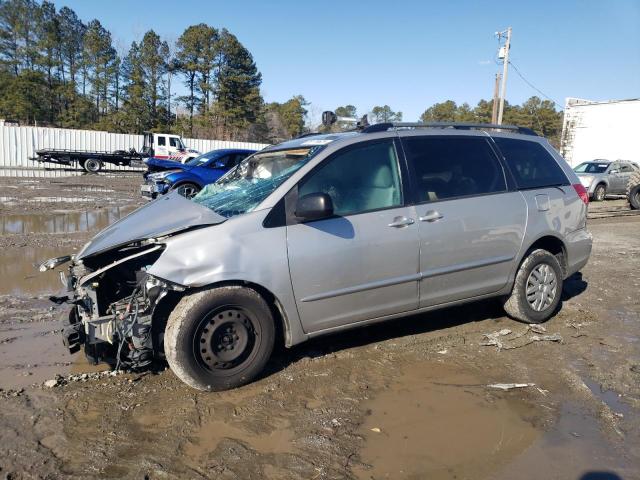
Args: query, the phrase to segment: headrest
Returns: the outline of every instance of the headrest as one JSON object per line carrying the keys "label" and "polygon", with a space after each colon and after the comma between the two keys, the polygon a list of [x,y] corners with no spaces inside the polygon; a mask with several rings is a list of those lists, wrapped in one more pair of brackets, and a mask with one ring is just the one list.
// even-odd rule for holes
{"label": "headrest", "polygon": [[393,186],[393,180],[391,170],[388,165],[380,165],[375,173],[371,178],[371,186],[375,188],[389,188]]}

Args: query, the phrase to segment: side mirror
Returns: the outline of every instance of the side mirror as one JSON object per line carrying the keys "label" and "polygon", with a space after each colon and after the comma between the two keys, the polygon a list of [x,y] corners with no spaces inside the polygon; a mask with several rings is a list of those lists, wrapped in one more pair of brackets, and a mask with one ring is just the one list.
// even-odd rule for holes
{"label": "side mirror", "polygon": [[317,220],[327,218],[333,216],[334,211],[333,204],[331,197],[327,193],[315,192],[301,197],[297,200],[295,212],[296,217],[306,220]]}
{"label": "side mirror", "polygon": [[610,176],[611,175],[619,173],[619,170],[617,169],[613,169],[609,171]]}

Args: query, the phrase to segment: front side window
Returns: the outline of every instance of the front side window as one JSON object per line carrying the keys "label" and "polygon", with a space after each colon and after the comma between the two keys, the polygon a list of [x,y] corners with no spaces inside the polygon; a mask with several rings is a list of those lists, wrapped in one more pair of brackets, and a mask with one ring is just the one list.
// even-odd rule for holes
{"label": "front side window", "polygon": [[515,178],[516,183],[519,189],[541,188],[565,185],[569,185],[568,179],[554,158],[543,146],[536,142],[506,138],[495,137],[494,140],[501,151],[511,172]]}
{"label": "front side window", "polygon": [[384,141],[348,147],[345,151],[336,154],[307,176],[298,186],[298,197],[314,193],[326,193],[331,197],[335,214],[341,216],[394,207],[403,205],[398,160],[393,141]]}
{"label": "front side window", "polygon": [[412,168],[418,203],[501,192],[506,191],[506,183],[503,170],[487,140],[479,137],[460,137],[419,136],[402,138],[402,143],[410,165]]}
{"label": "front side window", "polygon": [[230,217],[248,212],[254,209],[288,178],[324,148],[324,145],[261,152],[247,158],[234,169],[230,171],[214,183],[208,185],[192,198],[193,201],[209,208],[220,215]]}
{"label": "front side window", "polygon": [[631,165],[627,164],[621,164],[620,171],[624,173],[626,173],[633,172],[633,169]]}

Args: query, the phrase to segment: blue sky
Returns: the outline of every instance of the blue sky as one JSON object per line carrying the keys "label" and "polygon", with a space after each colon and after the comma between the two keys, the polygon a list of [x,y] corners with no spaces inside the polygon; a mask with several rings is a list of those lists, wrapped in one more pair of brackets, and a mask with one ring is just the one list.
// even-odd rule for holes
{"label": "blue sky", "polygon": [[[415,120],[431,104],[449,99],[474,105],[482,98],[491,98],[494,74],[499,68],[495,62],[497,42],[493,32],[513,26],[512,61],[531,83],[562,105],[568,96],[598,100],[640,97],[640,0],[502,2],[494,1],[330,1],[319,2],[285,1],[108,0],[53,0],[57,7],[70,6],[85,22],[96,17],[111,31],[118,46],[126,51],[131,41],[139,39],[150,28],[168,40],[175,40],[187,26],[203,22],[219,28],[226,27],[251,51],[263,76],[262,91],[267,101],[284,101],[296,94],[303,94],[312,104],[311,112],[315,117],[323,110],[351,103],[363,114],[375,105],[387,104],[404,113],[404,120]],[[518,104],[536,93],[510,69],[506,100]]]}

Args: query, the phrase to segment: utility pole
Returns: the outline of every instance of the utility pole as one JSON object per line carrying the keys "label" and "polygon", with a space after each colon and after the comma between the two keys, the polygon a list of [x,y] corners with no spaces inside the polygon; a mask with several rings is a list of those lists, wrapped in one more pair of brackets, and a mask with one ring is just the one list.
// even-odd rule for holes
{"label": "utility pole", "polygon": [[[500,102],[497,120],[498,125],[502,124],[503,115],[505,98],[506,94],[506,86],[508,70],[509,59],[509,55],[512,31],[512,27],[508,27],[506,31],[506,42],[504,48],[503,63],[503,67],[502,82],[500,96]],[[505,35],[505,31],[501,32],[498,32],[498,39]]]}
{"label": "utility pole", "polygon": [[497,124],[497,123],[499,96],[501,74],[496,72],[495,77],[494,90],[493,94],[492,111],[491,124]]}

